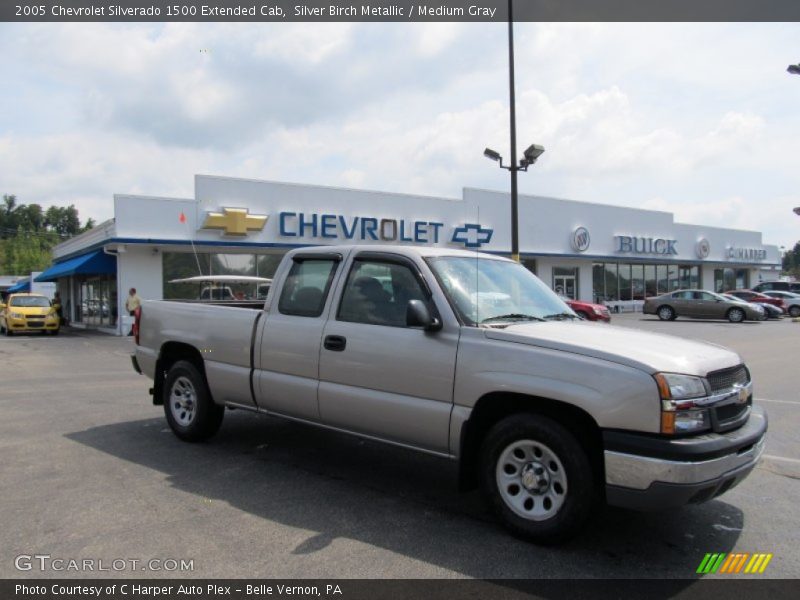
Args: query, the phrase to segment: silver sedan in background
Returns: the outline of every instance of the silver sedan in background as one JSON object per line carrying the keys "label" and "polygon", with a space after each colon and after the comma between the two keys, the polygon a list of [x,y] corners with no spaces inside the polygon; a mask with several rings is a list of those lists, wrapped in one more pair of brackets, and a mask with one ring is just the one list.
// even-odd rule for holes
{"label": "silver sedan in background", "polygon": [[653,314],[666,321],[673,320],[678,317],[685,317],[707,319],[725,319],[737,323],[747,320],[760,321],[766,317],[763,308],[739,300],[733,301],[719,294],[705,290],[679,290],[658,296],[646,299],[643,310],[644,314]]}

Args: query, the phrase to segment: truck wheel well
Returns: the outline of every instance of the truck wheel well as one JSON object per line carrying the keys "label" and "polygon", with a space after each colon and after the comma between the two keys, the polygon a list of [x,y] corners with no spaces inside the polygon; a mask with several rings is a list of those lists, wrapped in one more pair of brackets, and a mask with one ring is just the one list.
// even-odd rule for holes
{"label": "truck wheel well", "polygon": [[153,392],[153,405],[163,405],[163,387],[166,376],[172,365],[181,360],[185,360],[191,362],[200,372],[205,379],[206,374],[204,366],[204,362],[200,353],[196,348],[186,343],[174,342],[167,342],[161,348],[155,369],[155,378]]}
{"label": "truck wheel well", "polygon": [[602,435],[596,421],[585,411],[575,406],[559,401],[541,397],[512,393],[497,392],[484,395],[478,400],[462,430],[459,459],[459,488],[464,491],[478,487],[478,468],[480,450],[483,440],[490,429],[499,421],[513,414],[526,413],[540,414],[557,421],[571,432],[585,449],[592,465],[599,484],[604,481],[604,469]]}

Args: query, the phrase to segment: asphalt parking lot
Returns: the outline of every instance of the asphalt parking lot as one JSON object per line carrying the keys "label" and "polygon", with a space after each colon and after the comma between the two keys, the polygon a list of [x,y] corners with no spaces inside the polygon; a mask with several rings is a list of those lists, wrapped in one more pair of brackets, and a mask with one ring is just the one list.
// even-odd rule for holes
{"label": "asphalt parking lot", "polygon": [[[3,451],[0,472],[0,577],[123,576],[127,577],[438,578],[692,577],[705,552],[769,552],[775,555],[763,577],[797,577],[800,572],[800,395],[797,391],[800,324],[788,320],[738,324],[683,320],[664,322],[639,314],[614,316],[615,324],[710,341],[737,349],[752,370],[756,396],[770,412],[770,430],[765,459],[743,484],[710,503],[665,513],[645,514],[607,508],[576,540],[557,548],[544,548],[516,540],[496,524],[477,493],[458,494],[454,465],[439,459],[330,432],[236,411],[228,412],[220,434],[209,443],[192,445],[179,441],[167,428],[161,407],[152,406],[147,391],[151,381],[133,372],[128,358],[133,340],[75,331],[54,338],[35,335],[0,338],[0,447]],[[117,572],[18,571],[16,556],[38,554],[67,559],[126,560],[193,559],[193,571],[143,571],[140,563]]]}

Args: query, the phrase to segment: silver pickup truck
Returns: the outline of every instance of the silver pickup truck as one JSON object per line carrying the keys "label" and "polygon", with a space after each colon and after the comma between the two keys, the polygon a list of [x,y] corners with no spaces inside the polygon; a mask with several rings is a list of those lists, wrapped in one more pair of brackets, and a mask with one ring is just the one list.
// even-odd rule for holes
{"label": "silver pickup truck", "polygon": [[153,404],[163,404],[168,424],[179,438],[196,442],[213,436],[221,425],[226,407],[265,413],[426,452],[458,461],[462,488],[482,487],[501,521],[516,534],[540,543],[555,543],[574,535],[600,503],[639,509],[661,509],[713,499],[743,480],[761,458],[768,421],[762,408],[754,405],[750,373],[737,353],[709,344],[580,320],[543,282],[521,265],[498,256],[438,248],[379,246],[299,248],[288,253],[279,267],[263,307],[254,309],[162,301],[145,301],[137,318],[134,369],[153,379]]}

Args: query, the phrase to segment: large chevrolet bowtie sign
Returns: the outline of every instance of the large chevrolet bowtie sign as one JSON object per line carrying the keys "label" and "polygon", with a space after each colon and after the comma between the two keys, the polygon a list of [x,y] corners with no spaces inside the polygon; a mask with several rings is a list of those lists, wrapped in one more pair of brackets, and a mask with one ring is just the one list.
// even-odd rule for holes
{"label": "large chevrolet bowtie sign", "polygon": [[245,236],[250,231],[262,231],[268,218],[266,215],[250,215],[247,209],[235,208],[223,208],[223,213],[213,212],[209,212],[202,227],[204,229],[219,229],[224,231],[224,235]]}
{"label": "large chevrolet bowtie sign", "polygon": [[[443,222],[417,220],[411,220],[294,212],[280,212],[278,216],[278,235],[283,238],[315,238],[325,240],[341,239],[359,241],[396,242],[422,244],[437,244],[444,241],[470,248],[479,248],[491,242],[494,231],[474,222],[448,228]],[[235,208],[222,208],[222,212],[209,212],[201,229],[221,229],[226,236],[245,236],[251,231],[262,231],[269,216],[249,214],[247,209]]]}

